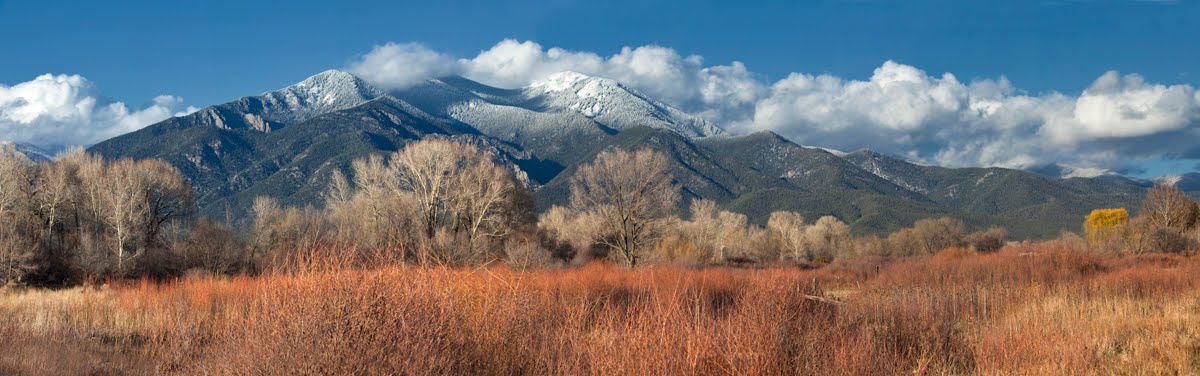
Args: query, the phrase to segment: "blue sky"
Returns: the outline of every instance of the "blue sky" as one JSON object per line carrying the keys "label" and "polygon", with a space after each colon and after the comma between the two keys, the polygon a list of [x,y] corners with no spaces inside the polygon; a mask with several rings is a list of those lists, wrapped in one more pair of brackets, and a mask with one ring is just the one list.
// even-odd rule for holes
{"label": "blue sky", "polygon": [[[382,44],[415,42],[452,58],[471,58],[508,38],[610,57],[623,47],[666,46],[682,56],[703,55],[703,66],[725,66],[740,61],[755,79],[770,87],[794,72],[838,77],[847,81],[867,80],[888,60],[920,69],[934,79],[949,71],[961,82],[1008,79],[1016,95],[1080,94],[1108,71],[1137,75],[1148,84],[1200,86],[1200,5],[1184,1],[947,1],[943,2],[841,1],[680,2],[624,1],[475,2],[447,1],[400,2],[134,1],[117,3],[93,1],[0,1],[0,32],[5,58],[0,58],[0,85],[14,86],[46,73],[84,76],[98,96],[127,104],[131,111],[164,103],[167,113],[190,105],[202,107],[291,84],[323,69],[347,67]],[[1109,157],[1103,168],[1150,169],[1140,174],[1193,169],[1192,161],[1157,162],[1187,153],[1181,149],[1165,152],[1169,157],[1139,151],[1137,164],[1117,164]],[[917,141],[911,149],[897,148],[891,152],[932,160],[947,148],[930,148]],[[1111,149],[1119,153],[1138,148],[1124,145]]]}

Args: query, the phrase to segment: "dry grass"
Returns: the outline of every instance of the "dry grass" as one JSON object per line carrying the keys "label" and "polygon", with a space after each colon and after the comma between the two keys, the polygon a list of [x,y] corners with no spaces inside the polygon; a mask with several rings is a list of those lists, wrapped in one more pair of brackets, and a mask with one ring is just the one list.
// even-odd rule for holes
{"label": "dry grass", "polygon": [[793,374],[1200,374],[1200,260],[1173,256],[1105,257],[1049,243],[1011,247],[993,255],[954,251],[931,257],[893,262],[864,259],[817,269],[692,269],[666,266],[632,270],[596,265],[569,270],[524,272],[501,269],[459,270],[395,266],[370,270],[313,271],[284,276],[225,279],[191,278],[165,284],[145,283],[84,289],[0,292],[0,355],[0,374]]}

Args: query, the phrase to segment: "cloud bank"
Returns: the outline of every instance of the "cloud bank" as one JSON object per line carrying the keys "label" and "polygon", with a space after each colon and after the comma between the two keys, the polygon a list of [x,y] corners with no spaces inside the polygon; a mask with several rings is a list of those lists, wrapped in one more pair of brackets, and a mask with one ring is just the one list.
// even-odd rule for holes
{"label": "cloud bank", "polygon": [[473,57],[456,59],[419,44],[385,44],[355,59],[346,69],[385,88],[399,89],[431,77],[456,74],[490,85],[509,88],[526,86],[564,69],[613,79],[655,98],[715,122],[733,133],[771,130],[802,144],[849,150],[868,148],[943,166],[994,166],[1028,168],[1050,163],[1124,170],[1136,167],[1139,160],[1176,158],[1200,153],[1194,145],[1200,132],[1200,95],[1192,86],[1149,83],[1137,74],[1105,73],[1080,93],[1048,93],[1032,95],[1017,88],[1004,77],[976,79],[965,82],[950,73],[937,75],[894,61],[883,62],[867,80],[850,80],[826,74],[818,75],[797,72],[770,83],[739,62],[708,66],[700,55],[685,56],[671,48],[655,46],[626,47],[611,55],[544,47],[532,41],[504,40]]}
{"label": "cloud bank", "polygon": [[429,78],[454,74],[497,87],[512,88],[527,86],[556,73],[569,70],[589,75],[610,78],[671,104],[722,123],[733,122],[727,115],[748,113],[768,88],[753,77],[742,63],[736,62],[727,65],[705,66],[702,56],[683,56],[669,48],[658,46],[627,47],[607,58],[592,52],[569,51],[561,48],[546,48],[532,41],[519,42],[509,39],[500,42],[472,58],[455,59],[417,43],[389,43],[375,48],[351,62],[346,69],[373,84],[390,89],[401,89]]}
{"label": "cloud bank", "polygon": [[77,75],[58,75],[44,74],[32,80],[10,86],[0,85],[0,139],[46,146],[89,145],[115,136],[133,131],[167,118],[195,111],[195,107],[184,107],[181,98],[167,95],[158,96],[142,109],[132,109],[124,103],[104,99],[93,84],[84,77]]}

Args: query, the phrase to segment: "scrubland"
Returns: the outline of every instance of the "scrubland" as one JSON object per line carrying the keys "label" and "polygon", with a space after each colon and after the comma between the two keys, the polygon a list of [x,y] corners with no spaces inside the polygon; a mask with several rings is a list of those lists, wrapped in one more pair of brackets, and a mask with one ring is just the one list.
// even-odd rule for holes
{"label": "scrubland", "polygon": [[1193,256],[1155,254],[1125,255],[1099,253],[1061,242],[1011,244],[998,252],[982,254],[955,248],[929,256],[894,259],[870,257],[836,261],[823,267],[698,268],[665,264],[630,269],[601,262],[559,269],[519,270],[502,267],[456,268],[394,264],[365,268],[343,268],[335,261],[315,257],[293,271],[250,277],[189,276],[163,281],[112,282],[58,290],[9,288],[0,295],[0,374],[794,374],[1018,374],[1200,374],[1200,260]]}
{"label": "scrubland", "polygon": [[572,176],[569,204],[537,211],[532,190],[475,146],[444,140],[417,141],[387,157],[377,155],[355,161],[351,178],[335,172],[323,208],[282,206],[272,197],[257,198],[246,219],[230,213],[223,222],[195,216],[195,194],[179,170],[162,161],[105,160],[79,151],[41,164],[0,149],[0,313],[0,375],[222,374],[542,374],[569,375],[844,374],[893,375],[1200,374],[1200,205],[1174,186],[1160,185],[1150,189],[1136,215],[1123,208],[1098,209],[1083,222],[1084,238],[1066,231],[1057,241],[1013,243],[1002,228],[971,228],[955,218],[926,218],[888,234],[855,234],[843,220],[826,214],[808,222],[800,212],[777,211],[761,224],[700,197],[689,201],[686,219],[665,155],[650,150],[605,152]]}

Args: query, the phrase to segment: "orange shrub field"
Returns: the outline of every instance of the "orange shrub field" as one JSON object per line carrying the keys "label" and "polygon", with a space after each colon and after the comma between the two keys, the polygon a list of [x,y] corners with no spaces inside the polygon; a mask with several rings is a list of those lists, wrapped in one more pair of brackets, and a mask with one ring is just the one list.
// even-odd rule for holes
{"label": "orange shrub field", "polygon": [[597,264],[558,270],[517,271],[504,268],[453,269],[396,265],[369,269],[322,270],[316,267],[289,274],[226,279],[194,276],[170,282],[145,282],[56,290],[6,290],[0,298],[0,374],[611,374],[771,374],[1023,374],[1200,374],[1200,264],[1195,257],[1156,255],[1125,256],[1103,255],[1050,242],[1011,246],[990,255],[950,249],[933,256],[896,260],[861,258],[807,270],[790,267],[751,269],[656,266],[633,269]]}

